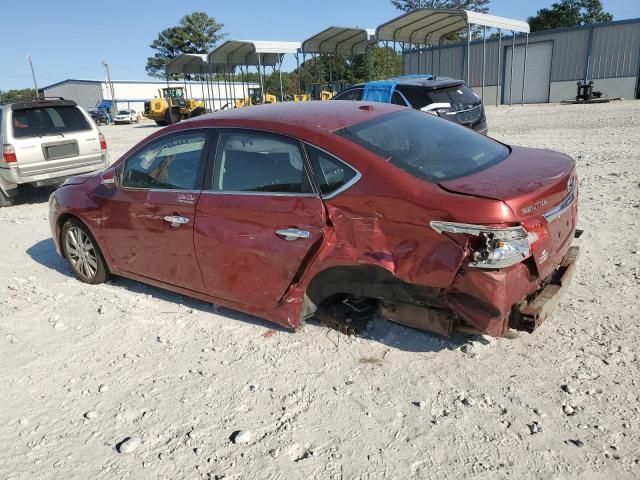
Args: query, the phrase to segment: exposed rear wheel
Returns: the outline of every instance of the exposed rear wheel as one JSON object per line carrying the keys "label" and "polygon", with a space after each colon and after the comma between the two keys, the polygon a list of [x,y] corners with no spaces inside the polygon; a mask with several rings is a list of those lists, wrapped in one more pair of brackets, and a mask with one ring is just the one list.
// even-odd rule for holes
{"label": "exposed rear wheel", "polygon": [[70,219],[64,225],[62,231],[62,243],[65,256],[78,279],[85,283],[94,284],[103,283],[108,278],[109,274],[102,255],[94,239],[88,230],[82,223],[75,219]]}
{"label": "exposed rear wheel", "polygon": [[369,322],[379,309],[379,302],[375,299],[364,297],[356,297],[351,295],[341,294],[336,294],[323,301],[314,316],[319,320],[321,324],[349,335],[357,334],[362,332],[366,329]]}

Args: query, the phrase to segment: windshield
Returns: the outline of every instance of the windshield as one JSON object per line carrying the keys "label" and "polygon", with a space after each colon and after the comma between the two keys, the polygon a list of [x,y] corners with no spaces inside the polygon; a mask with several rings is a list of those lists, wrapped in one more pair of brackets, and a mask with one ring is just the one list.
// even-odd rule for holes
{"label": "windshield", "polygon": [[130,111],[126,110],[120,110],[118,113],[118,115],[126,115],[130,114]]}
{"label": "windshield", "polygon": [[406,110],[388,114],[335,132],[372,152],[387,161],[418,178],[436,183],[468,175],[483,170],[504,160],[510,153],[509,148],[489,138],[456,124],[429,114],[414,110]]}
{"label": "windshield", "polygon": [[71,106],[53,106],[51,107],[41,107],[17,110],[13,111],[13,129],[15,138],[22,138],[64,133],[88,130],[92,129],[86,118],[77,107]]}

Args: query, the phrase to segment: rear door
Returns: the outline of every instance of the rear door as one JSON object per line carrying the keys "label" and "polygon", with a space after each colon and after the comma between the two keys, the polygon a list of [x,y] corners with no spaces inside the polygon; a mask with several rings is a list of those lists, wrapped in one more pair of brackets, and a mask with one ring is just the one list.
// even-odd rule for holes
{"label": "rear door", "polygon": [[208,174],[209,189],[203,193],[196,207],[195,238],[196,253],[203,275],[207,293],[216,297],[258,308],[271,308],[276,306],[291,284],[298,279],[307,262],[321,245],[326,224],[323,204],[318,194],[313,192],[309,178],[309,172],[300,142],[294,139],[261,131],[228,129],[221,131],[219,136],[214,171]]}
{"label": "rear door", "polygon": [[88,116],[77,106],[68,102],[39,102],[32,105],[28,104],[12,108],[9,128],[12,133],[12,143],[15,149],[18,169],[21,175],[34,175],[103,162],[99,133]]}
{"label": "rear door", "polygon": [[103,234],[108,252],[116,266],[120,270],[196,291],[203,291],[203,282],[194,252],[193,241],[195,206],[200,195],[204,166],[209,144],[209,133],[205,130],[188,130],[163,136],[143,147],[125,160],[120,168],[118,185],[115,190],[103,188],[95,192],[103,197]]}

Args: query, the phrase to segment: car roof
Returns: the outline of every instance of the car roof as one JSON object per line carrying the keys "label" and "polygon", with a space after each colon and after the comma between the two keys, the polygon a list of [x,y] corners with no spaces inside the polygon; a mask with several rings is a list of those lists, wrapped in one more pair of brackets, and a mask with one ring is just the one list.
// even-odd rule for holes
{"label": "car roof", "polygon": [[383,115],[405,109],[397,105],[369,102],[361,102],[343,101],[339,102],[327,101],[311,101],[307,102],[288,102],[247,107],[221,111],[196,117],[177,125],[188,125],[194,123],[200,123],[204,126],[235,126],[248,128],[267,129],[285,132],[289,129],[305,130],[309,132],[333,132],[349,126],[364,122]]}
{"label": "car roof", "polygon": [[[427,76],[409,75],[407,76],[401,76],[385,80],[387,81],[396,83],[401,86],[417,86],[432,90],[457,86],[464,84],[463,80],[454,79],[447,77],[437,77]],[[346,89],[347,90],[354,87],[363,87],[372,82],[367,82],[352,86]]]}

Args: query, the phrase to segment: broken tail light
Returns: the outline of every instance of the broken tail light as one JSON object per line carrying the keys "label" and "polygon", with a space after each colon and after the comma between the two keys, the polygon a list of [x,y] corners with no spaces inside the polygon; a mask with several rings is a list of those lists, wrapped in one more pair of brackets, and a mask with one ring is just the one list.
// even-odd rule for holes
{"label": "broken tail light", "polygon": [[466,234],[473,238],[469,243],[471,250],[471,261],[469,266],[480,268],[502,268],[519,263],[532,255],[531,247],[540,239],[536,232],[529,232],[523,226],[509,227],[495,227],[480,225],[449,222],[433,221],[429,224],[438,233]]}

